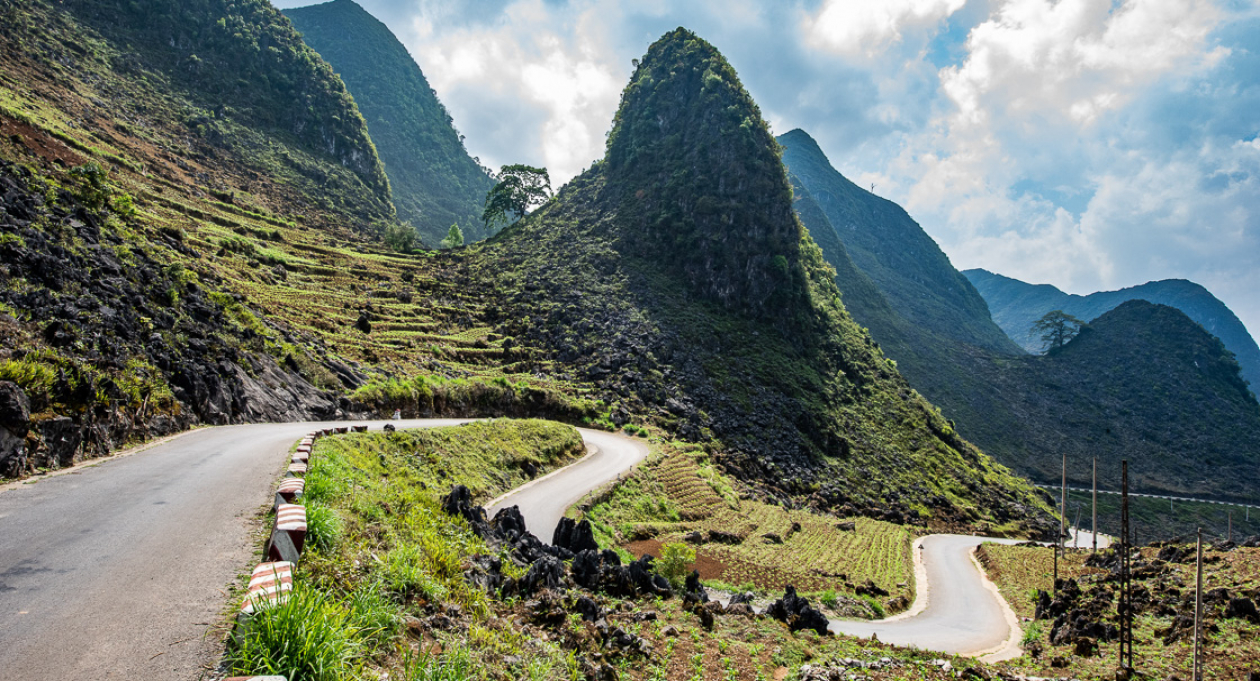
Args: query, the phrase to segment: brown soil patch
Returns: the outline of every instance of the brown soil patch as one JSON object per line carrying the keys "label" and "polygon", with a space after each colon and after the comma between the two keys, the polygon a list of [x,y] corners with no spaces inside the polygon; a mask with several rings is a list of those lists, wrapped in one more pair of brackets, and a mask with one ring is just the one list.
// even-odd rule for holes
{"label": "brown soil patch", "polygon": [[[720,560],[704,553],[702,549],[696,549],[696,561],[692,564],[691,568],[698,571],[702,580],[717,579],[727,570],[727,565]],[[655,559],[660,557],[663,544],[659,540],[649,539],[632,542],[622,546],[637,558],[645,554],[652,555]]]}
{"label": "brown soil patch", "polygon": [[[7,138],[12,142],[39,156],[48,162],[60,161],[68,167],[80,165],[86,162],[86,158],[72,149],[61,141],[28,123],[0,115],[0,134]],[[14,135],[20,136],[16,139],[10,137]]]}

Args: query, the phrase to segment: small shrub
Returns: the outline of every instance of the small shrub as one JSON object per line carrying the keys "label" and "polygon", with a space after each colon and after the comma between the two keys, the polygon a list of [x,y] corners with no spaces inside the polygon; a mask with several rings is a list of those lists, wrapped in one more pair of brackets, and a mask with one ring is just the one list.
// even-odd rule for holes
{"label": "small shrub", "polygon": [[663,546],[660,558],[660,573],[666,577],[675,588],[681,587],[689,569],[696,559],[696,554],[694,549],[684,543],[674,542]]}
{"label": "small shrub", "polygon": [[825,605],[832,608],[836,608],[838,604],[838,598],[834,589],[827,589],[819,596],[819,600]]}

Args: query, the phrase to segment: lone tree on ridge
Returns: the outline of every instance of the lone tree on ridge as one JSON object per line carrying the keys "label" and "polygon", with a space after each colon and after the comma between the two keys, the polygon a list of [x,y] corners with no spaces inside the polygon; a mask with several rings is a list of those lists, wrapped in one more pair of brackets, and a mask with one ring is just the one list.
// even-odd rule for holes
{"label": "lone tree on ridge", "polygon": [[1033,324],[1030,330],[1034,333],[1039,334],[1043,345],[1043,352],[1048,353],[1061,348],[1079,334],[1081,328],[1087,324],[1079,319],[1060,310],[1049,312]]}

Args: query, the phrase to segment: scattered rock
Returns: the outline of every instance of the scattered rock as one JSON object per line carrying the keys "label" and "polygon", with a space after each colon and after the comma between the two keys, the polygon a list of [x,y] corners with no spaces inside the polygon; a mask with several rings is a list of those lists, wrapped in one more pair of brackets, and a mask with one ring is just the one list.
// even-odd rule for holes
{"label": "scattered rock", "polygon": [[1258,612],[1256,604],[1251,599],[1245,598],[1231,598],[1222,615],[1226,618],[1233,618],[1244,619],[1254,624],[1260,624],[1260,612]]}
{"label": "scattered rock", "polygon": [[797,595],[793,586],[786,586],[784,597],[775,601],[768,607],[766,614],[773,618],[786,623],[791,631],[795,632],[804,629],[811,629],[817,632],[820,636],[829,634],[827,618],[818,610],[810,606],[808,600]]}

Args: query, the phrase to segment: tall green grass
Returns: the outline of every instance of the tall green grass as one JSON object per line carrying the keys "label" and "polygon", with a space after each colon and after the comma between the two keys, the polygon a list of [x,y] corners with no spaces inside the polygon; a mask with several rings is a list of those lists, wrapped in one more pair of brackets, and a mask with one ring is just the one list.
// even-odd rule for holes
{"label": "tall green grass", "polygon": [[357,668],[356,660],[363,646],[350,610],[336,603],[323,593],[298,581],[286,602],[264,609],[238,628],[225,660],[233,674],[274,674],[307,681],[339,681]]}

